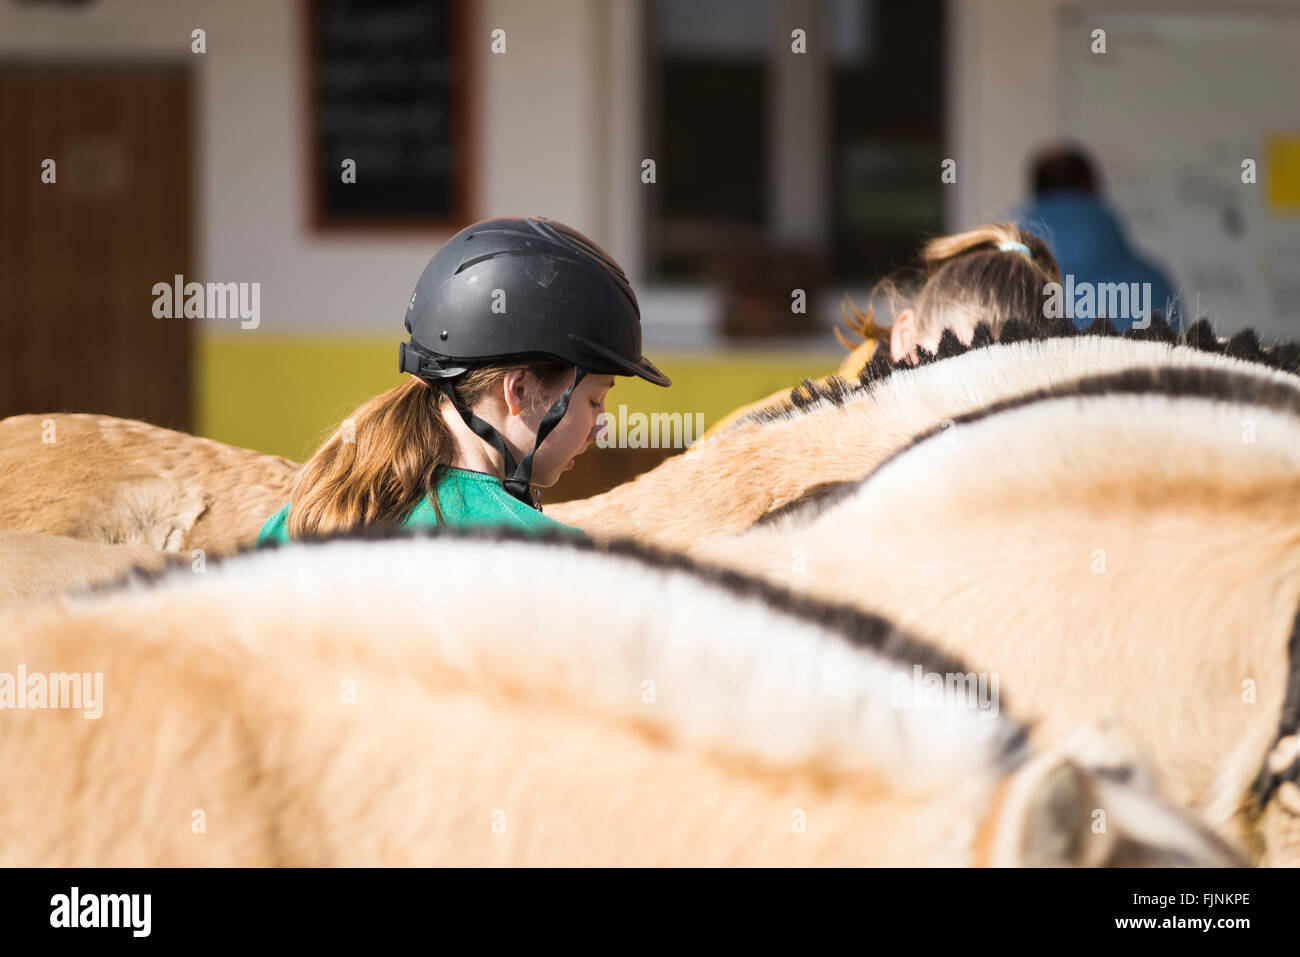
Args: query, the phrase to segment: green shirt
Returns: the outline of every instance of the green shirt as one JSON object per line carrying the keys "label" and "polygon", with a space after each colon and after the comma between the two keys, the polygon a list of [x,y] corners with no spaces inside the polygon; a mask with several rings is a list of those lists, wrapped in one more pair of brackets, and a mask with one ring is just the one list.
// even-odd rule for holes
{"label": "green shirt", "polygon": [[[447,526],[459,527],[503,526],[526,531],[530,534],[547,530],[567,531],[579,537],[586,537],[581,530],[557,521],[526,505],[508,493],[499,479],[490,474],[454,467],[447,467],[438,481],[437,498]],[[272,541],[288,544],[291,540],[287,528],[290,505],[286,504],[265,522],[258,535],[257,544]],[[402,523],[403,527],[433,527],[440,524],[431,499],[427,495],[408,514]]]}

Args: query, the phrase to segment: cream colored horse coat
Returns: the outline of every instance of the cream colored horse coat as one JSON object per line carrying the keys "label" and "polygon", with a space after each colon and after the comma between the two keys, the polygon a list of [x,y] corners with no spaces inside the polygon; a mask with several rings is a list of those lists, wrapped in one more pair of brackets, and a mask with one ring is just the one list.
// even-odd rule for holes
{"label": "cream colored horse coat", "polygon": [[795,408],[755,420],[742,421],[627,483],[588,499],[549,506],[546,513],[597,538],[626,537],[681,550],[716,537],[742,532],[766,515],[823,488],[864,477],[887,456],[915,436],[948,420],[1004,399],[1077,380],[1083,376],[1144,367],[1198,367],[1227,368],[1300,385],[1295,375],[1188,347],[1110,337],[1084,336],[988,346],[852,388],[831,389],[805,409]]}
{"label": "cream colored horse coat", "polygon": [[[1296,786],[1295,720],[1282,716],[1287,687],[1298,701],[1294,637],[1300,597],[1300,394],[1289,380],[1207,369],[1164,370],[1121,375],[983,412],[936,430],[856,485],[739,536],[702,544],[695,554],[822,597],[848,601],[885,616],[979,668],[997,672],[1042,741],[1058,740],[1079,724],[1112,718],[1136,740],[1170,794],[1270,863],[1300,862],[1300,790]],[[1256,788],[1270,761],[1280,776],[1263,795]],[[1260,796],[1268,799],[1268,813],[1259,821]]]}
{"label": "cream colored horse coat", "polygon": [[195,549],[219,554],[253,542],[262,523],[288,499],[289,485],[298,466],[284,458],[265,455],[132,420],[89,414],[19,415],[0,420],[0,530],[57,535],[101,543],[142,545],[189,555]]}
{"label": "cream colored horse coat", "polygon": [[899,707],[892,691],[898,674],[964,668],[875,618],[786,596],[749,578],[699,574],[685,560],[620,549],[470,536],[311,545],[269,550],[90,598],[70,598],[0,611],[0,661],[33,673],[102,675],[102,716],[88,719],[78,710],[15,710],[1,715],[0,865],[251,865],[1224,864],[1235,860],[1218,840],[1154,798],[1142,771],[1104,735],[1085,733],[1062,748],[1035,754],[1008,713]]}
{"label": "cream colored horse coat", "polygon": [[[599,539],[627,537],[679,550],[708,539],[745,530],[762,517],[823,488],[865,476],[882,459],[917,434],[946,420],[1003,399],[1091,374],[1142,366],[1188,365],[1237,368],[1275,377],[1285,374],[1192,348],[1109,337],[1085,336],[988,347],[856,386],[838,379],[818,389],[806,409],[758,413],[611,491],[588,499],[548,506],[546,513]],[[286,501],[296,466],[293,462],[137,422],[104,416],[52,414],[19,416],[0,421],[0,529],[58,535],[105,543],[145,544],[173,551],[223,553],[253,542],[263,522]]]}

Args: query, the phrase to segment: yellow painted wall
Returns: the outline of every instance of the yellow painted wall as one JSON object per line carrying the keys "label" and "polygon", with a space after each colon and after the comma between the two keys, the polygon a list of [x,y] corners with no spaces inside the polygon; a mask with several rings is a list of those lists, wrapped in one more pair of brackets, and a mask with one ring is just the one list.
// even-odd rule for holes
{"label": "yellow painted wall", "polygon": [[[196,347],[197,400],[196,425],[198,434],[230,444],[302,460],[363,400],[402,382],[397,369],[397,339],[326,336],[273,338],[260,335],[202,336]],[[832,345],[823,352],[677,352],[655,349],[650,357],[674,382],[667,390],[633,378],[619,377],[605,405],[614,416],[622,403],[629,411],[703,413],[706,428],[736,408],[799,382],[803,377],[816,378],[836,370],[845,353]]]}

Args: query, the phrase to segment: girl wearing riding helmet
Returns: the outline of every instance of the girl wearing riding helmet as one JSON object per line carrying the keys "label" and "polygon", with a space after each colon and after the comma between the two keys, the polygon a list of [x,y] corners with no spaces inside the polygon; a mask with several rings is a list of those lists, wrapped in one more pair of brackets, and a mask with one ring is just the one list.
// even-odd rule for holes
{"label": "girl wearing riding helmet", "polygon": [[413,374],[406,382],[366,402],[341,424],[296,475],[288,503],[263,524],[257,542],[281,542],[362,528],[412,526],[506,526],[532,534],[551,529],[583,534],[542,514],[538,488],[551,486],[597,436],[605,397],[618,375],[635,375],[662,387],[672,382],[642,355],[638,302],[621,268],[590,239],[558,221],[531,217],[487,220],[465,228],[447,242],[424,269],[408,304],[405,323],[411,341],[400,344],[399,371]]}

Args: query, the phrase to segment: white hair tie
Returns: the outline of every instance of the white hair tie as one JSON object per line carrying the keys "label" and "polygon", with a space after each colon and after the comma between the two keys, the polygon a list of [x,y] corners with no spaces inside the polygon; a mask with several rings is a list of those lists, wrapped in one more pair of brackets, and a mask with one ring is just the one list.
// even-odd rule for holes
{"label": "white hair tie", "polygon": [[1006,241],[1001,243],[998,247],[1000,251],[1016,251],[1021,253],[1027,258],[1032,260],[1032,253],[1028,246],[1023,243],[1015,241]]}

